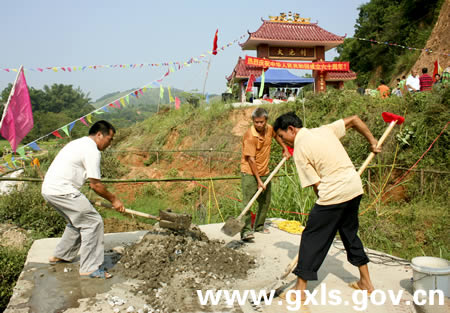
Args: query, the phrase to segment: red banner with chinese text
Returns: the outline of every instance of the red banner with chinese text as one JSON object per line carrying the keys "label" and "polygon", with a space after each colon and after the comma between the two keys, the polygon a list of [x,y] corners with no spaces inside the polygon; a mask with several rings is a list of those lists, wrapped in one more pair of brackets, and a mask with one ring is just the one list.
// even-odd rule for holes
{"label": "red banner with chinese text", "polygon": [[309,70],[326,71],[343,71],[347,72],[350,70],[349,66],[349,62],[294,62],[288,62],[278,61],[261,58],[246,56],[245,60],[245,64],[247,65],[260,67],[267,68],[271,67],[272,68],[297,69]]}

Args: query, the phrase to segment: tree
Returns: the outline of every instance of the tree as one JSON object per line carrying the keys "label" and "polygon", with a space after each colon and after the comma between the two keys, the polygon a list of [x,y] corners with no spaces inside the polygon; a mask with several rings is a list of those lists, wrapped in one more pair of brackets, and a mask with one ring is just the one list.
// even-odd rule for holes
{"label": "tree", "polygon": [[[438,17],[440,8],[444,0],[373,0],[359,7],[359,15],[355,27],[355,37],[383,42],[395,43],[407,46],[423,48]],[[365,86],[377,74],[379,78],[389,81],[395,75],[403,71],[408,71],[412,65],[408,63],[407,70],[404,65],[411,55],[417,54],[417,52],[397,47],[349,38],[345,40],[343,44],[336,49],[340,55],[338,59],[342,61],[349,61],[352,69],[358,73],[358,82]]]}

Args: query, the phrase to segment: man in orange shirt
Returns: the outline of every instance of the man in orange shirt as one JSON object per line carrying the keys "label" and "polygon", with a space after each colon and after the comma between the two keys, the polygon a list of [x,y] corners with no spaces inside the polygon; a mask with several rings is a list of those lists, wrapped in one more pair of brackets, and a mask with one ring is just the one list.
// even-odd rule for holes
{"label": "man in orange shirt", "polygon": [[269,163],[272,137],[278,142],[283,149],[283,156],[290,158],[290,154],[286,146],[273,130],[272,126],[267,124],[268,114],[266,110],[262,108],[258,108],[253,111],[252,116],[253,125],[244,135],[242,141],[242,151],[241,166],[243,201],[244,207],[248,203],[261,186],[264,190],[257,199],[259,207],[257,212],[253,230],[251,226],[251,215],[249,211],[245,218],[245,225],[241,232],[241,239],[244,241],[249,241],[254,239],[253,231],[269,233],[269,230],[264,228],[265,219],[269,208],[271,197],[271,183],[264,187],[264,182],[267,178],[269,173]]}
{"label": "man in orange shirt", "polygon": [[380,93],[381,98],[388,98],[390,93],[390,90],[388,86],[386,86],[384,80],[381,80],[380,82],[381,84],[379,85],[377,89]]}

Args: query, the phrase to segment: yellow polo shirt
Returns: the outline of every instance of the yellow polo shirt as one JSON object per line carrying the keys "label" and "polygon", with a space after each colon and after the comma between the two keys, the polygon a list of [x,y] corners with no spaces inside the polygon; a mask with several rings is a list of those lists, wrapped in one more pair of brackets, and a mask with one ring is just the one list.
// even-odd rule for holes
{"label": "yellow polo shirt", "polygon": [[253,173],[248,162],[246,161],[245,156],[251,156],[255,158],[256,165],[259,175],[262,176],[269,174],[269,170],[268,166],[270,157],[270,153],[272,140],[276,135],[274,131],[272,126],[267,124],[264,136],[261,136],[256,130],[253,125],[244,135],[242,141],[241,172],[248,174],[253,175]]}
{"label": "yellow polo shirt", "polygon": [[293,158],[295,162],[301,183],[303,188],[313,185],[318,182],[320,182],[318,189],[319,198],[316,204],[323,205],[327,205],[338,204],[350,200],[359,195],[363,194],[363,190],[361,180],[347,153],[339,139],[345,135],[345,122],[341,119],[330,124],[311,129],[301,128],[295,137]]}

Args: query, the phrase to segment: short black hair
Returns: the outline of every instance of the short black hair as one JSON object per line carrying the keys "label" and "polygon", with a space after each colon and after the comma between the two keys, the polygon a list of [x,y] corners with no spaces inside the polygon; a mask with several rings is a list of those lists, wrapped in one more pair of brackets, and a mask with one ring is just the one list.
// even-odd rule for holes
{"label": "short black hair", "polygon": [[89,135],[94,135],[100,132],[105,136],[109,135],[111,129],[115,135],[115,133],[116,131],[112,124],[104,120],[101,120],[94,123],[89,130]]}
{"label": "short black hair", "polygon": [[385,81],[384,80],[380,80],[380,83],[384,85],[385,83]]}
{"label": "short black hair", "polygon": [[424,74],[428,72],[428,69],[426,68],[422,68],[422,73]]}
{"label": "short black hair", "polygon": [[288,112],[278,117],[275,122],[273,126],[274,131],[277,132],[279,128],[280,129],[284,131],[286,131],[290,125],[296,128],[301,128],[303,127],[302,120],[294,113],[296,112]]}

